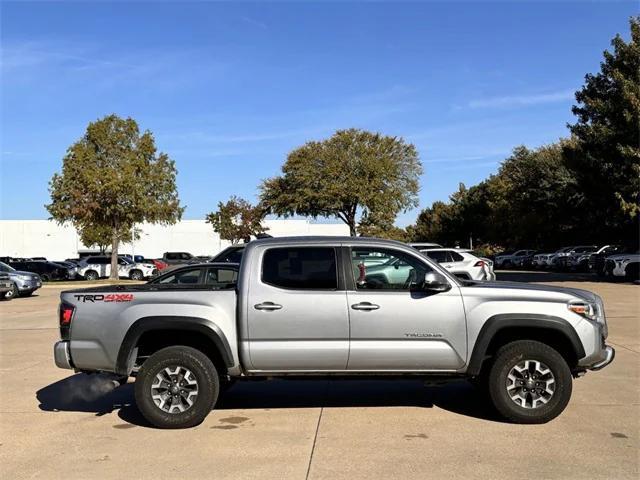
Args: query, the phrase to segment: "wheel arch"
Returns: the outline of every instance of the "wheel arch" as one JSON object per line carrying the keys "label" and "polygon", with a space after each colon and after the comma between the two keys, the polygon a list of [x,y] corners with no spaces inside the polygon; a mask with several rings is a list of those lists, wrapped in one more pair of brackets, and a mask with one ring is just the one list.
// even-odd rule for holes
{"label": "wheel arch", "polygon": [[555,348],[567,361],[572,368],[579,359],[585,356],[584,348],[580,339],[575,330],[568,321],[559,317],[541,314],[500,314],[489,318],[482,327],[475,342],[467,370],[467,374],[473,376],[479,375],[484,362],[494,354],[500,346],[515,340],[536,340]]}
{"label": "wheel arch", "polygon": [[233,355],[227,338],[218,326],[213,322],[204,318],[179,316],[151,316],[138,319],[130,326],[121,344],[118,354],[116,365],[116,373],[122,375],[130,375],[141,346],[145,347],[145,338],[156,350],[165,346],[178,345],[192,346],[201,350],[210,357],[213,362],[226,370],[234,365]]}

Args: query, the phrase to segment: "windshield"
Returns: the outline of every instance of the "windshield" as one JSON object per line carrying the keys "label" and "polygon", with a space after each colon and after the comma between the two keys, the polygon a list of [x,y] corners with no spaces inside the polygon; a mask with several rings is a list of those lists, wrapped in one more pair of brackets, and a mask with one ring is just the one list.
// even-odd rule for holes
{"label": "windshield", "polygon": [[0,271],[5,272],[11,272],[16,271],[14,268],[2,262],[0,262]]}

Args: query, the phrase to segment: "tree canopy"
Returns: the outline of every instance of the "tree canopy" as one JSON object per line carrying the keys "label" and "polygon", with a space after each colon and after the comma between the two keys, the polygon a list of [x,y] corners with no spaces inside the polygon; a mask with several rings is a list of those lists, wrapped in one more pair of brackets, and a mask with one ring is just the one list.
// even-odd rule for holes
{"label": "tree canopy", "polygon": [[628,43],[618,34],[612,41],[613,51],[606,51],[598,73],[586,75],[584,85],[576,94],[577,103],[572,110],[578,120],[569,126],[575,141],[565,149],[568,163],[577,180],[583,187],[587,207],[604,227],[628,233],[637,228],[640,211],[640,17],[635,17],[630,20],[631,39]]}
{"label": "tree canopy", "polygon": [[552,144],[533,149],[522,146],[516,147],[495,175],[468,189],[463,186],[452,195],[449,202],[436,202],[419,214],[416,225],[407,228],[411,239],[466,244],[470,236],[477,242],[510,247],[527,246],[542,248],[589,242],[602,243],[614,242],[627,243],[638,242],[640,206],[640,19],[636,17],[631,19],[631,39],[627,43],[619,35],[612,40],[613,52],[605,52],[600,72],[586,75],[584,85],[576,94],[576,104],[572,110],[577,118],[576,123],[569,126],[572,136]]}
{"label": "tree canopy", "polygon": [[309,142],[291,152],[282,168],[282,175],[265,180],[261,186],[261,202],[267,212],[282,216],[299,215],[317,217],[337,217],[348,225],[352,236],[358,234],[358,223],[362,229],[391,228],[398,213],[417,206],[417,195],[422,167],[415,147],[398,137],[387,136],[358,129],[339,130],[327,140]]}
{"label": "tree canopy", "polygon": [[218,202],[218,211],[207,214],[206,219],[207,223],[212,224],[214,231],[218,233],[222,239],[231,241],[234,245],[241,241],[249,241],[251,236],[255,236],[268,230],[269,229],[261,225],[265,215],[264,209],[260,206],[253,206],[247,201],[233,195],[226,203]]}
{"label": "tree canopy", "polygon": [[63,160],[62,171],[53,175],[50,183],[51,203],[45,206],[53,218],[60,223],[70,221],[88,241],[98,235],[102,240],[108,231],[111,239],[112,266],[111,273],[112,278],[117,278],[117,256],[119,243],[130,239],[134,225],[142,222],[170,224],[180,219],[184,209],[180,205],[176,187],[176,170],[174,162],[165,154],[157,152],[153,135],[148,131],[140,133],[137,123],[131,118],[124,119],[112,114],[89,124],[83,137],[69,147]]}

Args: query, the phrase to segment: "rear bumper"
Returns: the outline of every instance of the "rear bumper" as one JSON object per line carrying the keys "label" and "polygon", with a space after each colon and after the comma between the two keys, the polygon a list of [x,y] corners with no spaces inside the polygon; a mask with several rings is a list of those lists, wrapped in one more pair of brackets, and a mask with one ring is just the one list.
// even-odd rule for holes
{"label": "rear bumper", "polygon": [[74,369],[74,367],[71,359],[69,341],[58,341],[54,346],[54,357],[55,363],[58,368],[69,369]]}

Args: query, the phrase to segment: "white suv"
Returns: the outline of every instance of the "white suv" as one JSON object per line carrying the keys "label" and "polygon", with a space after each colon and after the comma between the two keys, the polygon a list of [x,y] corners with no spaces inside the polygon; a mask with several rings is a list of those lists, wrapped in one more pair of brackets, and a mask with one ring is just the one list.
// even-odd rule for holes
{"label": "white suv", "polygon": [[627,253],[623,254],[619,254],[610,256],[606,258],[606,272],[616,277],[625,277],[631,280],[639,280],[638,276],[640,272],[639,266],[640,264],[640,253]]}
{"label": "white suv", "polygon": [[493,269],[493,262],[488,259],[476,256],[469,250],[464,249],[442,248],[431,248],[433,249],[420,250],[424,255],[434,260],[453,274],[462,279],[477,280],[496,281],[496,276]]}
{"label": "white suv", "polygon": [[[78,264],[78,274],[87,280],[95,280],[109,277],[111,272],[111,256],[92,256],[84,259]],[[142,263],[134,263],[124,258],[120,257],[118,260],[118,276],[121,278],[126,278],[134,280],[141,280],[152,277],[157,271],[154,265]]]}

